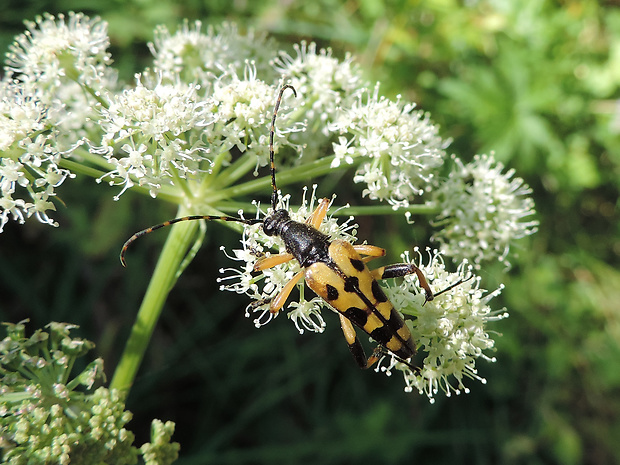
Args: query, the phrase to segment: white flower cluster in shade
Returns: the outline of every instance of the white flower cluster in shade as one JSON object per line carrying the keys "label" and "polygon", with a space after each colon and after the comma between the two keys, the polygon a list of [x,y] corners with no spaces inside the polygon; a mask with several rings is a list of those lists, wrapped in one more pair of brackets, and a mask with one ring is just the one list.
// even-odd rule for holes
{"label": "white flower cluster in shade", "polygon": [[196,21],[191,24],[186,20],[175,34],[171,34],[165,26],[159,26],[155,29],[153,42],[148,44],[154,59],[154,68],[161,75],[163,80],[172,82],[179,81],[196,83],[208,90],[216,77],[227,71],[241,75],[246,67],[246,63],[249,59],[261,77],[267,81],[277,80],[279,76],[270,63],[278,52],[275,41],[268,39],[265,34],[259,34],[250,29],[246,33],[242,33],[235,24],[226,22],[216,27],[210,25],[203,30],[202,21]]}
{"label": "white flower cluster in shade", "polygon": [[483,260],[498,260],[510,266],[507,258],[510,247],[516,240],[532,234],[537,231],[538,221],[530,219],[535,213],[533,200],[530,196],[532,191],[521,178],[514,177],[514,169],[503,173],[504,167],[501,163],[495,161],[492,155],[475,156],[471,163],[466,164],[454,156],[455,169],[450,172],[448,179],[443,181],[433,193],[434,201],[441,211],[436,220],[437,231],[433,237],[447,256],[469,258],[478,268]]}
{"label": "white flower cluster in shade", "polygon": [[54,134],[43,133],[46,108],[39,101],[24,94],[19,86],[3,81],[0,85],[0,151],[2,155],[0,162],[0,233],[11,216],[15,220],[23,223],[26,217],[34,216],[41,222],[52,225],[57,225],[46,212],[55,210],[55,206],[51,201],[56,187],[63,183],[66,178],[74,176],[71,172],[58,166],[59,161],[63,154],[52,147],[57,146]]}
{"label": "white flower cluster in shade", "polygon": [[[427,115],[413,110],[414,105],[379,97],[378,85],[371,91],[350,54],[340,61],[327,49],[318,49],[314,43],[295,46],[293,56],[277,50],[274,42],[252,31],[242,35],[234,24],[203,28],[201,22],[183,24],[175,34],[160,26],[150,47],[154,57],[154,67],[138,75],[131,87],[121,88],[111,64],[106,22],[72,13],[67,17],[46,15],[27,25],[29,30],[16,38],[7,60],[7,74],[1,89],[3,105],[0,128],[6,179],[16,168],[25,174],[34,159],[23,153],[23,145],[43,133],[46,139],[38,141],[49,156],[30,177],[49,170],[60,174],[59,181],[68,178],[66,159],[93,167],[105,173],[98,179],[120,187],[115,199],[132,187],[147,189],[154,198],[161,192],[190,202],[200,195],[203,181],[216,170],[229,165],[239,153],[252,160],[255,169],[268,163],[269,122],[281,75],[297,89],[301,97],[294,109],[283,104],[275,139],[279,167],[308,162],[335,152],[332,167],[356,163],[354,181],[365,185],[364,196],[389,202],[395,207],[406,206],[431,187],[433,172],[444,162],[446,142],[439,138]],[[26,196],[42,195],[42,188],[18,199],[15,187],[5,189],[3,214],[22,219],[31,215]],[[26,101],[37,114],[21,121],[13,106]],[[53,203],[38,202],[40,217],[46,220]],[[55,184],[48,184],[47,198],[53,197]],[[293,151],[280,150],[288,145]]]}
{"label": "white flower cluster in shade", "polygon": [[110,69],[109,41],[106,24],[98,20],[92,20],[84,15],[71,13],[68,17],[46,15],[26,24],[28,31],[17,37],[7,53],[4,77],[0,84],[0,232],[10,217],[20,222],[32,216],[44,223],[56,226],[56,222],[48,214],[56,209],[52,200],[55,195],[55,189],[67,179],[76,176],[70,170],[61,166],[63,159],[68,158],[83,143],[82,139],[93,126],[98,114],[87,98],[83,89],[88,88],[94,93],[114,89],[116,81],[114,71]]}

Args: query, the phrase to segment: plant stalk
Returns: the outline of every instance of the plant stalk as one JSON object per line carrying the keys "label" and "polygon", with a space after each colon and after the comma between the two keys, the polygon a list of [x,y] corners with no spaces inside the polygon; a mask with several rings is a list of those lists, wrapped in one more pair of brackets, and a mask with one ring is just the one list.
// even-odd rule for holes
{"label": "plant stalk", "polygon": [[[110,384],[110,388],[120,390],[127,395],[133,383],[168,295],[177,279],[177,273],[182,262],[194,240],[200,223],[192,220],[173,225],[167,238],[147,289],[122,355],[117,366]],[[178,216],[184,216],[190,213],[184,208],[180,207]]]}

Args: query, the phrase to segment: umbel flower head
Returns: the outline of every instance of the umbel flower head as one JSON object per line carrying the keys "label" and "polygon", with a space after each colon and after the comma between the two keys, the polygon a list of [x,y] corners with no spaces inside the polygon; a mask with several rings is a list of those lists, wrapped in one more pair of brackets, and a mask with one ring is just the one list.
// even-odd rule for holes
{"label": "umbel flower head", "polygon": [[154,41],[148,44],[154,59],[154,66],[164,81],[174,83],[178,81],[195,83],[208,90],[213,83],[215,76],[219,76],[225,69],[237,74],[242,74],[247,62],[251,62],[263,81],[277,79],[276,73],[270,62],[277,51],[275,42],[267,38],[265,34],[257,33],[251,29],[243,34],[234,23],[223,23],[217,26],[208,25],[203,32],[203,25],[201,21],[195,21],[192,25],[186,19],[179,29],[172,35],[165,26],[159,26],[154,30]]}
{"label": "umbel flower head", "polygon": [[46,15],[26,24],[29,31],[17,37],[7,57],[6,76],[0,84],[0,231],[10,218],[22,222],[32,216],[51,225],[57,187],[81,172],[113,186],[115,200],[129,190],[160,196],[198,214],[255,191],[259,185],[245,182],[245,177],[268,163],[269,128],[275,99],[283,77],[298,90],[300,98],[292,105],[288,95],[280,109],[274,143],[279,171],[299,167],[293,176],[280,176],[280,184],[304,180],[309,173],[316,177],[338,170],[353,172],[352,181],[361,185],[362,195],[395,208],[411,209],[424,202],[438,212],[436,240],[449,256],[469,258],[476,267],[483,258],[505,260],[512,242],[535,231],[535,221],[521,221],[533,212],[529,189],[509,171],[505,176],[489,157],[479,157],[469,166],[457,160],[454,172],[445,179],[438,175],[447,157],[448,141],[441,138],[429,115],[399,97],[393,100],[379,94],[379,84],[368,84],[351,54],[340,60],[331,51],[303,42],[293,47],[295,54],[277,50],[277,43],[251,30],[244,34],[233,24],[205,27],[199,22],[184,22],[176,33],[158,27],[151,48],[155,65],[136,76],[134,82],[124,88],[118,85],[109,52],[106,22],[71,12],[67,17]]}
{"label": "umbel flower head", "polygon": [[7,335],[0,343],[0,374],[2,378],[0,389],[0,416],[2,424],[0,446],[3,450],[3,463],[18,464],[88,464],[103,463],[130,464],[135,462],[140,451],[148,459],[147,454],[157,459],[169,457],[164,461],[150,460],[152,464],[168,464],[175,460],[180,445],[169,441],[175,424],[154,421],[151,443],[143,445],[141,451],[133,446],[134,434],[125,428],[133,415],[124,409],[124,402],[119,392],[102,387],[92,390],[95,383],[104,379],[102,359],[91,362],[80,374],[71,379],[71,371],[76,361],[95,346],[91,341],[69,336],[75,326],[62,323],[50,323],[45,330],[37,330],[28,338],[25,333],[25,321],[17,324],[6,324]]}
{"label": "umbel flower head", "polygon": [[[416,257],[413,261],[407,252],[402,255],[403,263],[414,263],[425,275],[432,289],[440,295],[427,303],[426,295],[415,274],[405,276],[402,280],[385,285],[386,294],[395,307],[404,317],[418,346],[418,351],[426,354],[420,370],[413,370],[411,365],[388,352],[378,363],[377,370],[390,375],[395,371],[402,371],[406,391],[418,390],[433,402],[435,395],[442,391],[448,396],[469,391],[464,383],[465,377],[485,382],[477,373],[475,365],[477,359],[496,361],[484,353],[494,348],[494,342],[487,331],[486,324],[507,317],[506,311],[493,312],[487,303],[501,291],[488,292],[480,288],[480,278],[473,275],[472,267],[464,260],[453,274],[446,270],[442,254],[437,251],[428,251],[428,260],[416,250]],[[241,243],[244,248],[234,250],[230,258],[240,263],[239,267],[219,270],[226,275],[219,282],[228,282],[221,289],[248,295],[252,300],[246,311],[246,316],[253,318],[256,326],[260,327],[270,322],[277,314],[271,313],[269,307],[271,302],[301,269],[298,263],[293,260],[263,271],[258,276],[254,271],[254,264],[266,254],[285,252],[285,245],[279,238],[265,235],[260,225],[248,226]],[[323,332],[327,324],[321,312],[325,309],[336,311],[325,301],[316,297],[308,299],[301,280],[299,300],[290,302],[284,310],[299,331]],[[339,239],[355,243],[355,226],[352,217],[340,225],[332,215],[321,224],[320,231],[329,236],[330,240]],[[303,222],[310,216],[316,203],[314,192],[309,202],[304,195],[301,207],[291,211],[288,197],[283,198],[278,207],[287,210],[294,221]]]}
{"label": "umbel flower head", "polygon": [[432,239],[438,241],[443,251],[450,257],[470,259],[479,268],[481,261],[496,259],[510,267],[507,257],[511,246],[516,240],[532,234],[537,231],[538,221],[529,218],[535,214],[533,200],[529,196],[532,191],[520,178],[514,176],[514,169],[503,173],[503,165],[495,161],[492,155],[475,156],[471,163],[465,164],[459,158],[453,157],[456,167],[432,195],[441,211],[434,224],[439,228]]}
{"label": "umbel flower head", "polygon": [[33,216],[43,223],[57,226],[48,213],[55,210],[54,200],[56,189],[67,179],[74,178],[76,174],[62,165],[63,158],[68,158],[83,143],[82,139],[94,125],[97,115],[94,111],[97,100],[95,93],[115,90],[115,73],[109,68],[110,58],[107,48],[109,41],[106,24],[98,19],[92,20],[81,14],[70,13],[68,17],[46,15],[26,24],[28,31],[16,38],[7,55],[4,78],[0,84],[0,233],[10,217],[22,223],[27,218]]}
{"label": "umbel flower head", "polygon": [[415,103],[404,104],[398,99],[394,102],[379,96],[377,84],[372,94],[368,91],[361,93],[356,101],[350,107],[341,111],[330,129],[341,135],[332,147],[336,156],[332,164],[333,168],[338,166],[343,162],[350,163],[357,157],[364,159],[355,174],[354,181],[368,186],[363,190],[363,195],[375,200],[385,200],[396,208],[409,206],[412,201],[430,187],[434,171],[442,165],[447,143],[439,137],[437,127],[430,122],[428,115],[420,111],[414,112]]}
{"label": "umbel flower head", "polygon": [[[155,63],[126,85],[118,83],[111,62],[105,21],[75,13],[65,16],[44,16],[27,25],[28,31],[17,38],[8,56],[4,81],[0,81],[0,231],[10,218],[22,223],[31,216],[53,226],[56,189],[77,175],[86,175],[111,186],[116,201],[132,191],[176,204],[183,215],[217,215],[252,207],[250,200],[264,194],[270,185],[269,178],[253,179],[268,163],[273,111],[279,89],[287,82],[297,87],[298,100],[287,94],[282,100],[273,137],[279,187],[329,175],[343,180],[338,187],[349,185],[371,201],[386,203],[389,214],[399,210],[438,214],[436,240],[448,256],[478,266],[483,258],[504,260],[514,241],[535,231],[535,222],[521,220],[534,212],[528,187],[489,158],[481,157],[468,165],[457,161],[453,175],[442,177],[448,144],[427,114],[403,99],[381,96],[379,84],[367,83],[351,54],[341,59],[309,42],[293,46],[293,55],[280,50],[276,43],[253,31],[242,32],[232,24],[204,28],[200,22],[184,23],[175,34],[159,27],[150,48]],[[473,361],[486,349],[483,324],[493,319],[476,277],[465,281],[418,311],[424,300],[414,278],[402,280],[413,285],[401,295],[403,312],[421,322],[441,304],[450,303],[442,320],[457,330],[441,333],[452,340],[435,342],[433,331],[416,334],[421,350],[430,354],[421,372],[405,374],[406,387],[427,392],[462,390],[461,378],[476,377]],[[273,318],[266,305],[300,269],[295,260],[252,276],[251,268],[261,254],[284,249],[278,237],[266,237],[258,225],[245,229],[242,248],[231,255],[242,267],[227,270],[224,288],[249,295],[255,303],[248,310],[258,327]],[[307,294],[300,284],[301,297],[286,310],[299,331],[322,331],[326,324],[321,312],[328,304]],[[443,255],[433,252],[428,263],[423,263],[435,292],[465,277],[469,265],[461,264],[458,273],[442,275]],[[356,240],[353,220],[340,224],[330,215],[320,227],[331,239]],[[314,195],[290,216],[302,222],[311,214],[316,202]],[[389,374],[401,365],[386,359],[382,365]],[[279,206],[288,210],[289,197],[283,196]],[[255,202],[258,218],[265,214]],[[457,302],[464,310],[457,319]]]}
{"label": "umbel flower head", "polygon": [[60,13],[57,18],[49,14],[36,18],[36,22],[26,21],[27,32],[17,37],[7,56],[7,71],[16,78],[22,81],[30,81],[42,86],[57,88],[62,85],[63,78],[76,79],[89,86],[96,86],[106,71],[111,59],[108,51],[109,41],[107,33],[107,24],[99,19],[92,20],[83,14],[70,12],[68,18]]}
{"label": "umbel flower head", "polygon": [[376,368],[390,376],[394,370],[402,372],[406,386],[405,391],[418,390],[420,394],[425,394],[433,403],[435,395],[442,391],[448,396],[470,391],[463,382],[467,378],[475,379],[483,383],[487,381],[479,376],[475,365],[478,359],[495,363],[496,358],[488,356],[485,352],[494,349],[494,341],[486,327],[487,323],[507,318],[509,314],[503,309],[493,311],[489,305],[490,300],[501,292],[502,287],[490,293],[480,287],[480,277],[474,275],[471,267],[465,259],[452,274],[446,270],[442,254],[436,250],[427,250],[427,260],[416,248],[413,260],[406,251],[402,256],[404,263],[414,263],[421,269],[435,292],[441,293],[442,289],[450,289],[429,302],[424,303],[424,296],[420,294],[419,283],[411,276],[406,276],[401,283],[388,284],[386,293],[394,305],[409,319],[412,337],[419,344],[418,351],[425,355],[418,372],[392,356],[388,356]]}

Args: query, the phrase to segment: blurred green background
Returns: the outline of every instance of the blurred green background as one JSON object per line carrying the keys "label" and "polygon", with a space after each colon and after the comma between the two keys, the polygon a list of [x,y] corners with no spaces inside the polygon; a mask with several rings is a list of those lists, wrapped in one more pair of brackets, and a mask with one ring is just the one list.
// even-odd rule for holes
{"label": "blurred green background", "polygon": [[[541,231],[522,243],[508,277],[500,266],[482,267],[483,287],[493,290],[502,281],[507,289],[491,303],[496,308],[507,307],[511,317],[491,327],[504,335],[497,338],[497,363],[478,365],[488,384],[468,383],[472,393],[449,399],[438,396],[435,406],[419,395],[403,393],[403,381],[359,370],[348,354],[335,317],[328,315],[326,333],[297,335],[292,324],[281,317],[258,331],[243,314],[247,298],[217,291],[218,269],[229,264],[218,247],[232,247],[236,240],[219,225],[173,290],[127,405],[136,414],[130,424],[139,444],[147,440],[151,418],[176,421],[182,464],[366,464],[445,463],[456,464],[611,464],[620,462],[620,241],[618,199],[620,176],[620,115],[617,92],[620,81],[620,12],[614,2],[521,0],[455,1],[364,0],[360,1],[141,0],[100,2],[95,0],[29,1],[4,0],[0,17],[0,49],[4,54],[15,35],[24,30],[22,22],[44,12],[79,11],[108,20],[114,62],[125,82],[152,62],[146,45],[156,24],[165,24],[173,31],[183,18],[216,24],[226,20],[267,32],[286,45],[305,39],[333,48],[338,57],[349,51],[357,56],[369,79],[381,81],[383,94],[417,102],[442,127],[441,134],[454,140],[450,150],[465,159],[491,150],[533,188]],[[173,208],[129,192],[115,203],[109,188],[85,178],[61,186],[57,230],[32,221],[23,227],[11,221],[0,238],[0,320],[14,322],[29,316],[33,330],[53,320],[80,324],[82,335],[94,341],[110,375],[125,341],[165,234],[156,234],[133,250],[129,269],[122,269],[117,259],[120,246],[131,233],[174,215]],[[399,218],[390,219],[392,228],[378,227],[372,217],[359,219],[360,236],[397,254],[415,245],[404,242],[397,230],[407,225]],[[426,246],[430,235],[423,218],[416,221],[416,245]]]}

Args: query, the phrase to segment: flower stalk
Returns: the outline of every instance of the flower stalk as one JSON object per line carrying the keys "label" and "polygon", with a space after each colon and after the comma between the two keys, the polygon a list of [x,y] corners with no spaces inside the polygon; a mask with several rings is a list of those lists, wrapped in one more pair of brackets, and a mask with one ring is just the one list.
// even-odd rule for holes
{"label": "flower stalk", "polygon": [[[131,387],[148,346],[155,327],[160,316],[168,295],[172,289],[178,277],[178,272],[188,251],[196,240],[199,229],[199,222],[183,222],[172,226],[156,265],[125,347],[110,383],[111,388],[127,393]],[[182,207],[178,213],[182,217],[188,212]]]}

